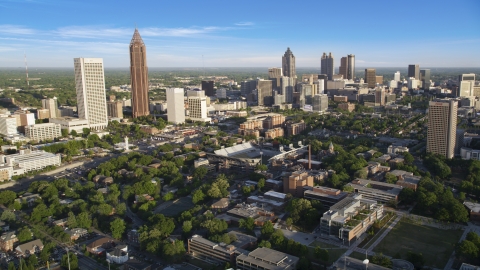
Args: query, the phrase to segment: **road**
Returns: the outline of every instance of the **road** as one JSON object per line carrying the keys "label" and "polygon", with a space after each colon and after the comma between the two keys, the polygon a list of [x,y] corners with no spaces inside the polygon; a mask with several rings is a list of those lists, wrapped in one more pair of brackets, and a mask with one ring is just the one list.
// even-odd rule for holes
{"label": "road", "polygon": [[[468,222],[468,226],[465,229],[460,239],[459,238],[459,243],[463,241],[466,237],[469,232],[474,232],[478,234],[480,234],[480,226],[478,226],[470,222]],[[449,260],[444,268],[444,270],[448,270],[452,269],[452,266],[455,260],[455,252],[454,250],[449,259]]]}

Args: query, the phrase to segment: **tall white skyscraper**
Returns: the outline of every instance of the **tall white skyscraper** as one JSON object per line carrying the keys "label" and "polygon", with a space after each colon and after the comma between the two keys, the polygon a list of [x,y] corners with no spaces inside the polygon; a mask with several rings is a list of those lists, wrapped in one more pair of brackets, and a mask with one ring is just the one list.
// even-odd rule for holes
{"label": "tall white skyscraper", "polygon": [[474,91],[473,91],[475,84],[475,74],[471,73],[473,74],[465,74],[459,75],[459,87],[458,96],[461,97],[469,97],[474,96]]}
{"label": "tall white skyscraper", "polygon": [[167,108],[167,118],[169,122],[176,124],[180,124],[185,122],[185,115],[184,94],[184,90],[181,88],[169,88],[166,90]]}
{"label": "tall white skyscraper", "polygon": [[52,98],[42,99],[42,107],[49,110],[49,118],[56,118],[57,116],[58,105],[57,104],[57,98],[56,97]]}
{"label": "tall white skyscraper", "polygon": [[398,72],[394,73],[394,81],[399,82],[400,80],[400,71],[396,71]]}
{"label": "tall white skyscraper", "polygon": [[438,99],[429,102],[428,120],[427,143],[427,153],[432,153],[441,155],[447,158],[453,158],[455,150],[456,136],[457,116],[458,104],[456,100],[450,99]]}
{"label": "tall white skyscraper", "polygon": [[78,117],[88,120],[90,129],[102,129],[107,127],[108,123],[106,98],[104,74],[103,62],[103,58],[75,58],[74,61],[76,88],[78,112]]}

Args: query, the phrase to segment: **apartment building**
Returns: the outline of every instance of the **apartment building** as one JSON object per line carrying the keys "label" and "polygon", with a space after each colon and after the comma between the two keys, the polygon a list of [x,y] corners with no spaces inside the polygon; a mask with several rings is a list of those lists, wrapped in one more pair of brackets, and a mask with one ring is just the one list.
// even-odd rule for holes
{"label": "apartment building", "polygon": [[281,115],[271,115],[269,116],[263,120],[263,128],[268,129],[278,128],[282,127],[285,121],[285,116]]}
{"label": "apartment building", "polygon": [[304,121],[302,119],[301,122],[297,123],[287,123],[287,136],[292,136],[296,135],[300,133],[306,129],[306,125]]}
{"label": "apartment building", "polygon": [[0,250],[2,250],[4,252],[8,252],[13,250],[14,249],[13,247],[16,242],[18,242],[18,239],[15,233],[16,232],[4,232],[0,237]]}
{"label": "apartment building", "polygon": [[62,136],[61,131],[61,126],[60,124],[52,123],[45,123],[43,124],[36,124],[28,126],[25,127],[25,136],[30,139],[33,140],[39,141],[48,140],[52,140],[56,138],[58,138]]}

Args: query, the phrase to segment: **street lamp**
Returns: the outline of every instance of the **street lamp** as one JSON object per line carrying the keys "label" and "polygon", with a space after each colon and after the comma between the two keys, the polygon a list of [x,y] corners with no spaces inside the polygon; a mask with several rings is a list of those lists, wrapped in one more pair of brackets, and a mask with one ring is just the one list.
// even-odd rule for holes
{"label": "street lamp", "polygon": [[363,264],[364,264],[366,268],[365,269],[367,270],[368,269],[369,259],[368,261],[367,249],[366,252],[366,258],[367,259],[363,260]]}
{"label": "street lamp", "polygon": [[111,261],[109,259],[105,260],[107,261],[109,269],[110,270],[110,265]]}

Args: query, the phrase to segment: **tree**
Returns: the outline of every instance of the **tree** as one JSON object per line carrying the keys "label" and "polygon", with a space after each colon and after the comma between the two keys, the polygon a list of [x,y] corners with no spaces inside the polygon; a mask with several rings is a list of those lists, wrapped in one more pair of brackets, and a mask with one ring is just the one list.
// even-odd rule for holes
{"label": "tree", "polygon": [[18,234],[17,235],[18,241],[22,243],[32,240],[32,233],[29,228],[25,227],[22,227],[24,228],[20,229]]}
{"label": "tree", "polygon": [[404,152],[406,153],[403,153],[404,158],[404,162],[408,164],[412,164],[414,160],[414,157],[408,152]]}
{"label": "tree", "polygon": [[73,135],[71,136],[76,137],[78,135],[76,131],[74,130],[73,129],[70,133],[70,135]]}
{"label": "tree", "polygon": [[407,257],[407,261],[411,262],[414,265],[415,269],[422,269],[425,263],[425,260],[422,253],[414,253],[410,251],[408,251]]}
{"label": "tree", "polygon": [[263,187],[264,188],[266,181],[264,178],[262,178],[258,181],[257,188],[258,186],[258,190],[262,191]]}
{"label": "tree", "polygon": [[359,178],[366,179],[368,176],[368,172],[367,170],[362,168],[363,169],[358,170],[355,172],[355,176]]}
{"label": "tree", "polygon": [[316,246],[314,250],[315,257],[324,262],[325,263],[327,263],[329,259],[329,255],[328,250],[320,248],[319,246]]}
{"label": "tree", "polygon": [[381,253],[376,253],[372,258],[372,263],[388,268],[392,268],[393,264],[392,261]]}
{"label": "tree", "polygon": [[166,193],[164,197],[163,195],[163,200],[166,201],[173,200],[174,198],[174,194],[172,192],[168,192],[167,195]]}
{"label": "tree", "polygon": [[38,263],[37,256],[35,254],[31,254],[28,258],[28,260],[27,258],[28,264],[29,266],[33,266],[33,267],[37,265]]}
{"label": "tree", "polygon": [[393,184],[397,182],[397,180],[398,180],[396,176],[391,173],[386,173],[385,178],[387,183]]}
{"label": "tree", "polygon": [[262,235],[263,236],[267,239],[270,238],[271,235],[275,230],[271,221],[266,221],[262,227],[261,231]]}
{"label": "tree", "polygon": [[345,192],[352,193],[354,190],[353,186],[347,185],[346,184],[343,188],[344,193]]}
{"label": "tree", "polygon": [[180,260],[184,256],[186,252],[183,241],[179,240],[175,240],[174,242],[168,242],[163,245],[163,253],[167,261],[175,262]]}
{"label": "tree", "polygon": [[126,228],[124,220],[117,218],[110,223],[110,228],[112,233],[112,237],[113,237],[116,239],[121,239],[122,236]]}
{"label": "tree", "polygon": [[65,269],[69,269],[69,265],[70,267],[70,269],[73,270],[78,269],[78,260],[77,256],[73,253],[69,252],[69,253],[62,256],[61,262],[61,266],[65,268]]}
{"label": "tree", "polygon": [[182,227],[182,231],[185,233],[189,233],[193,227],[192,222],[190,221],[184,221]]}
{"label": "tree", "polygon": [[205,194],[201,191],[203,190],[198,189],[194,191],[192,197],[192,201],[195,205],[196,204],[204,200],[205,196]]}
{"label": "tree", "polygon": [[291,219],[290,217],[286,219],[286,224],[288,228],[291,228],[292,224],[293,226],[293,222],[292,217]]}
{"label": "tree", "polygon": [[228,225],[224,220],[216,219],[218,218],[214,218],[205,221],[200,225],[204,228],[207,229],[210,235],[223,233],[223,232],[227,230],[228,226]]}
{"label": "tree", "polygon": [[210,196],[212,198],[220,198],[222,197],[222,193],[218,186],[214,183],[207,192],[208,196]]}
{"label": "tree", "polygon": [[16,219],[15,213],[13,211],[6,209],[5,209],[0,217],[0,220],[10,222],[15,221]]}
{"label": "tree", "polygon": [[92,221],[87,212],[82,212],[76,217],[77,225],[78,227],[88,229],[91,227],[92,223]]}
{"label": "tree", "polygon": [[17,197],[17,194],[14,192],[9,190],[5,190],[0,192],[0,204],[7,205],[9,205],[14,202],[14,201]]}
{"label": "tree", "polygon": [[73,228],[77,227],[77,221],[75,216],[73,212],[69,212],[68,215],[67,221],[67,225],[69,228]]}
{"label": "tree", "polygon": [[267,171],[268,169],[267,165],[263,164],[257,164],[256,169],[262,171]]}
{"label": "tree", "polygon": [[61,134],[63,138],[64,136],[64,138],[68,136],[68,129],[61,129]]}
{"label": "tree", "polygon": [[271,244],[270,242],[266,240],[262,240],[258,245],[260,247],[271,248]]}
{"label": "tree", "polygon": [[121,215],[119,216],[124,216],[126,212],[126,204],[124,203],[120,203],[120,205],[119,203],[115,209],[116,214]]}
{"label": "tree", "polygon": [[13,261],[10,261],[8,265],[8,270],[16,270],[16,269],[15,265]]}
{"label": "tree", "polygon": [[251,189],[250,186],[242,186],[242,193],[246,196],[247,196],[251,193]]}
{"label": "tree", "polygon": [[251,217],[246,218],[248,219],[240,219],[239,222],[239,227],[244,229],[250,232],[252,232],[255,227],[255,222],[253,218]]}
{"label": "tree", "polygon": [[479,252],[479,248],[472,242],[468,240],[463,240],[457,248],[457,253],[461,256],[471,259],[478,257]]}

